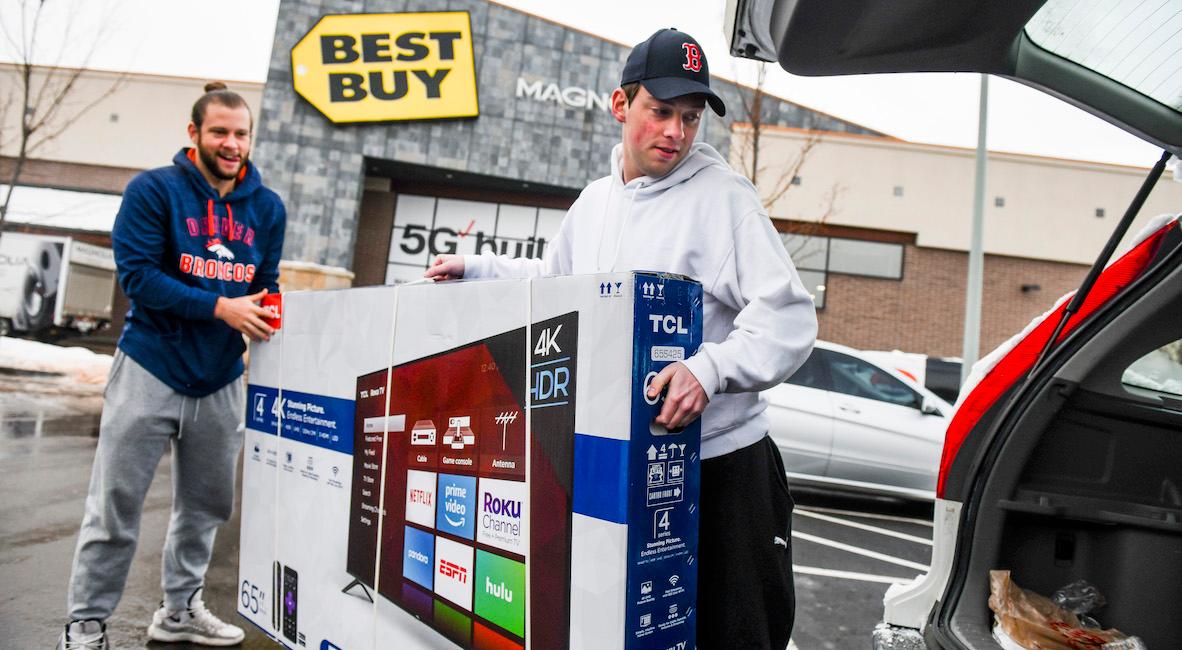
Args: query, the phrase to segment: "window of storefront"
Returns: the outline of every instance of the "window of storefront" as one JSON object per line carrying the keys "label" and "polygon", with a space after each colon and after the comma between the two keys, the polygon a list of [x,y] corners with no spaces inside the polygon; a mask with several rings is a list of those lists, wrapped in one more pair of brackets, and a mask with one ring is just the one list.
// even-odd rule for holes
{"label": "window of storefront", "polygon": [[900,280],[902,276],[904,246],[900,244],[808,235],[793,233],[782,233],[781,238],[817,308],[824,308],[828,274],[832,273]]}
{"label": "window of storefront", "polygon": [[517,257],[541,258],[558,230],[565,211],[554,209],[489,202],[400,194],[397,199],[385,280],[388,285],[420,279],[428,265],[440,254],[475,254],[491,252]]}

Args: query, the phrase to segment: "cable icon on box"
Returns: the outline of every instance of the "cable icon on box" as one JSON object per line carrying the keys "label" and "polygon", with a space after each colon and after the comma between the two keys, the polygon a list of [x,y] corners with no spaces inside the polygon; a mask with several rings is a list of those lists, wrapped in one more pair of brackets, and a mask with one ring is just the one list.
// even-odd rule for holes
{"label": "cable icon on box", "polygon": [[436,429],[434,423],[430,420],[419,420],[414,423],[411,433],[411,445],[424,445],[433,446],[436,442]]}

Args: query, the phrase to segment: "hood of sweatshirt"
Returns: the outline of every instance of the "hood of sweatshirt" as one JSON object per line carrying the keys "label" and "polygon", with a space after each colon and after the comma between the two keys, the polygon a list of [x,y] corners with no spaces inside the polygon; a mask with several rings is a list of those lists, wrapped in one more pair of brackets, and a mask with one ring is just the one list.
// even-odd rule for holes
{"label": "hood of sweatshirt", "polygon": [[[635,268],[629,249],[630,240],[639,237],[649,239],[662,229],[663,215],[651,213],[644,205],[666,193],[682,186],[695,177],[713,169],[731,177],[735,176],[721,155],[709,144],[695,143],[682,161],[663,177],[642,176],[625,183],[622,168],[623,144],[613,147],[611,158],[611,173],[607,180],[606,196],[603,201],[603,212],[599,220],[598,246],[595,254],[593,268],[577,270],[575,272],[610,272],[618,270],[631,270]],[[638,223],[638,220],[653,221],[653,223]]]}
{"label": "hood of sweatshirt", "polygon": [[729,166],[719,153],[710,145],[698,142],[693,144],[687,155],[665,176],[658,178],[646,176],[639,177],[626,184],[623,181],[622,160],[623,152],[623,144],[618,144],[613,148],[611,158],[611,177],[614,185],[621,187],[635,187],[637,191],[646,194],[659,193],[687,181],[706,168],[713,166],[720,166],[729,170]]}
{"label": "hood of sweatshirt", "polygon": [[185,172],[185,176],[197,194],[202,197],[225,203],[234,203],[248,198],[256,192],[262,185],[261,175],[251,161],[247,160],[239,175],[234,189],[224,197],[219,196],[216,189],[207,181],[194,162],[196,151],[193,147],[184,147],[173,158],[173,163]]}

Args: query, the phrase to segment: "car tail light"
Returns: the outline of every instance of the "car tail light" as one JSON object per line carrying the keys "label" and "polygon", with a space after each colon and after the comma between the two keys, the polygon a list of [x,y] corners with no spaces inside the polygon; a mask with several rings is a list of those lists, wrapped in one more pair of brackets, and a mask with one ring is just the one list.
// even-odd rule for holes
{"label": "car tail light", "polygon": [[[947,429],[941,458],[937,488],[937,497],[944,498],[948,472],[963,442],[982,417],[1013,385],[1024,377],[1038,358],[1070,301],[1062,300],[1029,334],[1002,357],[965,399],[955,413]],[[1104,269],[1077,313],[1073,314],[1064,327],[1056,343],[1060,342],[1095,311],[1119,293],[1142,273],[1156,255],[1166,234],[1178,225],[1178,220],[1172,220]]]}

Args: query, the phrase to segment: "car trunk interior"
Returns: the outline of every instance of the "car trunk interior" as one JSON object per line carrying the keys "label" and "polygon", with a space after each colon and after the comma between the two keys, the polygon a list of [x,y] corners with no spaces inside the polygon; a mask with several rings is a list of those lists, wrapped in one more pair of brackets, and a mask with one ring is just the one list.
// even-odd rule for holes
{"label": "car trunk interior", "polygon": [[1101,624],[1141,638],[1151,648],[1182,647],[1182,616],[1178,616],[1182,593],[1182,397],[1122,385],[1121,375],[1130,364],[1164,345],[1182,339],[1182,269],[1177,262],[1182,250],[1174,250],[1167,261],[1174,269],[1149,292],[1133,300],[1082,344],[1042,387],[1002,445],[982,487],[973,530],[962,530],[962,544],[971,544],[964,586],[948,620],[955,636],[970,647],[994,647],[989,637],[993,616],[987,605],[990,569],[1009,569],[1017,586],[1048,596],[1064,585],[1083,579],[1099,587],[1108,604],[1092,614]]}

